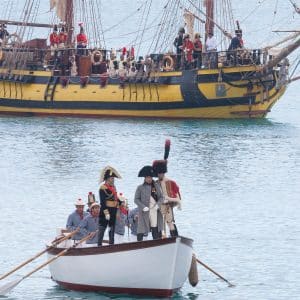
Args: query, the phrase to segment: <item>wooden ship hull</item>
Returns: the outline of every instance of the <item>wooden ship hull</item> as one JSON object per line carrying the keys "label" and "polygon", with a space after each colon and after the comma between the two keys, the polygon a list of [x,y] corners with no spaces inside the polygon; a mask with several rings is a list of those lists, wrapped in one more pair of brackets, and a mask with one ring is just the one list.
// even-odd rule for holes
{"label": "wooden ship hull", "polygon": [[182,71],[174,72],[161,72],[143,82],[125,82],[121,88],[119,79],[108,78],[106,86],[101,88],[101,77],[97,76],[84,77],[80,76],[69,77],[59,76],[53,76],[53,72],[47,71],[14,71],[7,75],[6,69],[0,68],[0,114],[31,116],[37,115],[81,117],[100,117],[177,118],[260,118],[265,117],[277,100],[281,97],[285,90],[285,86],[277,87],[277,75],[276,71],[264,78],[256,78],[257,66],[241,66],[239,67]]}

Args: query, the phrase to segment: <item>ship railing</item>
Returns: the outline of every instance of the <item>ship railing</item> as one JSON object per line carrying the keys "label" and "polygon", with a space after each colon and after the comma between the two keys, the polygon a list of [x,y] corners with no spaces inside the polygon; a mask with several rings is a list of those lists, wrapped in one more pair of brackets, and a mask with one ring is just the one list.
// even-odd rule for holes
{"label": "ship railing", "polygon": [[[144,65],[149,58],[152,64],[152,69],[163,72],[187,70],[192,69],[215,69],[241,66],[262,65],[266,64],[273,57],[265,51],[260,49],[239,49],[232,51],[219,51],[203,53],[197,57],[193,56],[192,60],[188,60],[186,55],[177,55],[173,53],[157,54],[151,54],[144,58]],[[36,48],[2,48],[3,55],[0,62],[0,66],[12,69],[12,65],[16,68],[25,65],[26,69],[33,70],[58,70],[63,64],[65,68],[70,68],[70,61],[71,57],[76,58],[77,65],[81,56],[91,56],[96,51],[101,51],[103,58],[109,60],[112,51],[100,49],[87,49],[65,48],[55,50],[48,48],[44,49]],[[138,67],[139,61],[131,58],[129,61],[129,67]],[[91,73],[93,73],[93,66],[91,66]],[[121,64],[118,54],[118,63]]]}

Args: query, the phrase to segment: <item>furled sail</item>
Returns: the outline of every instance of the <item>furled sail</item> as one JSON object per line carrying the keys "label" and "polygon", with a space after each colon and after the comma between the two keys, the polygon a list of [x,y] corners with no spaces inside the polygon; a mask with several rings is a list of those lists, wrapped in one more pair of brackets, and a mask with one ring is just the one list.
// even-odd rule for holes
{"label": "furled sail", "polygon": [[58,17],[62,22],[66,22],[66,15],[67,1],[65,0],[50,0],[50,10],[56,9],[56,13]]}
{"label": "furled sail", "polygon": [[191,37],[193,37],[194,31],[194,22],[195,18],[194,14],[193,14],[189,11],[185,9],[184,13],[183,15],[187,30],[187,33],[190,34]]}

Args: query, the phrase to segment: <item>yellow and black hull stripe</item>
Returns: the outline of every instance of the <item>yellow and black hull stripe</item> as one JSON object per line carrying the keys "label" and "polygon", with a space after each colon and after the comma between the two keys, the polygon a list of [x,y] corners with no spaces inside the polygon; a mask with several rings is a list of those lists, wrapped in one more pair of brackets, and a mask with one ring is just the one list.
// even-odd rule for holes
{"label": "yellow and black hull stripe", "polygon": [[74,77],[52,76],[51,72],[45,71],[15,71],[8,74],[7,70],[0,68],[0,114],[25,115],[29,116],[34,115],[70,116],[83,117],[115,117],[182,118],[255,118],[265,117],[275,103],[285,91],[285,87],[276,88],[277,78],[276,73],[266,78],[257,76],[256,66],[239,67],[211,70],[194,70],[178,72],[162,72],[151,77],[151,81],[143,82],[129,81],[120,86],[120,80],[109,78],[105,87],[101,89],[101,78],[94,76],[87,78],[78,76]]}

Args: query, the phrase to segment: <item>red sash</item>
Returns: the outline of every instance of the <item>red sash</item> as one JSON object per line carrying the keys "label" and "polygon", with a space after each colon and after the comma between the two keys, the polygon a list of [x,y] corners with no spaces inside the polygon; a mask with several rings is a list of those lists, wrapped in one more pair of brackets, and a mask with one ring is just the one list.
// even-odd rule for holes
{"label": "red sash", "polygon": [[110,185],[106,183],[104,184],[107,189],[114,195],[114,200],[117,201],[118,199],[117,192],[114,186],[110,186]]}

